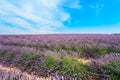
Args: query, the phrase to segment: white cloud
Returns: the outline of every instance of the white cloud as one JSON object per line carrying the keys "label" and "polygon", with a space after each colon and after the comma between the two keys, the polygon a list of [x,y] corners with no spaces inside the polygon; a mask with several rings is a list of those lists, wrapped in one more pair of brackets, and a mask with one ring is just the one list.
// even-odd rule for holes
{"label": "white cloud", "polygon": [[[4,31],[10,33],[54,33],[59,31],[54,31],[59,28],[64,28],[63,22],[69,20],[70,18],[70,17],[69,13],[65,12],[65,10],[61,7],[65,5],[67,5],[61,0],[22,0],[18,1],[14,0],[0,0],[0,31]],[[73,8],[77,8],[81,7],[77,4],[80,3],[76,0],[73,5],[71,4],[70,3],[69,7]],[[70,2],[68,1],[66,0],[66,2]]]}
{"label": "white cloud", "polygon": [[63,0],[63,1],[65,5],[63,6],[71,8],[81,9],[82,7],[80,4],[80,0],[69,0],[69,2],[68,4],[68,0]]}

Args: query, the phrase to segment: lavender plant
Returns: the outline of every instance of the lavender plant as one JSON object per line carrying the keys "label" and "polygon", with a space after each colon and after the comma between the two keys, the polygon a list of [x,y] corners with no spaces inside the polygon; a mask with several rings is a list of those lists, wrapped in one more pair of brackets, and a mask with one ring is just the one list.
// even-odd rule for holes
{"label": "lavender plant", "polygon": [[[119,64],[120,60],[119,56],[120,50],[120,35],[94,35],[96,34],[82,35],[75,34],[67,35],[59,35],[52,34],[54,35],[18,35],[20,36],[14,35],[0,35],[0,62],[3,66],[12,67],[16,67],[24,73],[25,72],[34,76],[42,77],[46,77],[50,79],[51,80],[75,80],[73,79],[80,80],[119,80],[120,72],[119,74],[120,69]],[[16,77],[10,76],[9,72],[3,71],[1,69],[0,74],[1,74],[0,78],[4,80],[8,80],[12,79],[21,80],[21,78],[17,77],[21,75],[12,74]],[[84,62],[86,61],[81,61],[79,60],[83,58],[90,62],[88,63]],[[32,79],[22,77],[22,79],[30,80],[32,80]],[[34,79],[33,80],[37,80],[38,79]]]}

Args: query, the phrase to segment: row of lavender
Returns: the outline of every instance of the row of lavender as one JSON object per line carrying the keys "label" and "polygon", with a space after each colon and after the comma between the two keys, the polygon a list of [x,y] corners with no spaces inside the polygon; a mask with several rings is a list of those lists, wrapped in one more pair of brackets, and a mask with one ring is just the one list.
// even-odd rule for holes
{"label": "row of lavender", "polygon": [[[7,36],[1,35],[0,38],[0,63],[5,66],[12,67],[16,67],[20,69],[22,71],[27,72],[34,75],[47,77],[54,76],[55,76],[57,80],[58,76],[65,80],[70,79],[80,79],[85,80],[92,79],[90,80],[107,79],[115,79],[115,80],[119,79],[120,73],[119,74],[120,69],[119,65],[120,61],[119,57],[120,49],[120,35],[29,35],[13,36],[15,35]],[[85,58],[88,60],[80,60],[80,58]]]}
{"label": "row of lavender", "polygon": [[47,50],[56,52],[72,54],[77,54],[81,57],[96,57],[96,56],[104,54],[113,52],[118,53],[120,53],[120,35],[91,35],[93,34],[85,35],[76,35],[72,34],[74,35],[26,35],[16,36],[18,35],[14,36],[15,35],[8,36],[10,35],[6,36],[0,36],[0,44],[3,45],[8,46],[12,46],[27,47],[37,49],[35,50],[45,51]]}

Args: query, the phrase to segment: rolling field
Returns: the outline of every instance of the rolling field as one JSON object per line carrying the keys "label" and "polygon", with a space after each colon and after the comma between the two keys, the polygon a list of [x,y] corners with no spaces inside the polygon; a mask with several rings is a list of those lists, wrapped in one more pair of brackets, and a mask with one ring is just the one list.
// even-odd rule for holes
{"label": "rolling field", "polygon": [[112,35],[104,34],[53,34],[49,35],[0,35],[0,80],[120,80],[120,35],[110,34]]}

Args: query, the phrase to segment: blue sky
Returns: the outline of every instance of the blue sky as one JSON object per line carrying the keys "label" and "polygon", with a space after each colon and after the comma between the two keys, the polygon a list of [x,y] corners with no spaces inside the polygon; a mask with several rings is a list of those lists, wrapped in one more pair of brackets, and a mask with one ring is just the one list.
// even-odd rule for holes
{"label": "blue sky", "polygon": [[97,34],[103,34],[120,33],[120,0],[0,0],[0,34],[42,34],[61,33],[81,33],[90,34],[88,33]]}

